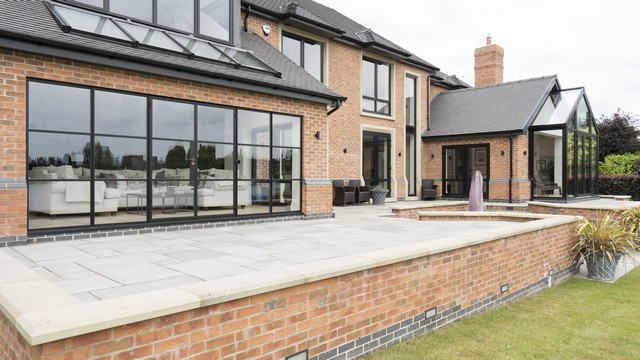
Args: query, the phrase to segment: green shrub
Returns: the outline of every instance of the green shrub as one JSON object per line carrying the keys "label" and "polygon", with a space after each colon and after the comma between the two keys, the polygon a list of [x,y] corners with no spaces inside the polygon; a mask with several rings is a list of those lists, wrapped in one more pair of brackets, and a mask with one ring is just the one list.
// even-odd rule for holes
{"label": "green shrub", "polygon": [[601,174],[610,175],[629,175],[638,174],[638,166],[640,163],[640,154],[633,154],[630,153],[626,154],[614,154],[606,156],[603,162],[600,162],[599,167]]}
{"label": "green shrub", "polygon": [[640,175],[628,175],[624,176],[614,175],[604,175],[600,174],[598,181],[598,186],[599,194],[604,195],[631,195],[633,201],[640,201]]}

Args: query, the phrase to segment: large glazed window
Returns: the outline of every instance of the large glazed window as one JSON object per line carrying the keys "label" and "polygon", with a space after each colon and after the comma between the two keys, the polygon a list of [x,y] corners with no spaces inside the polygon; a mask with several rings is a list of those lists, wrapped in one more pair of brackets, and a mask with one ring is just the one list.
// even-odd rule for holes
{"label": "large glazed window", "polygon": [[390,102],[390,90],[391,84],[390,71],[391,65],[375,60],[364,58],[362,64],[362,111],[386,115],[391,115]]}
{"label": "large glazed window", "polygon": [[323,44],[318,42],[293,35],[284,33],[282,39],[282,53],[303,68],[311,75],[319,81],[323,81]]}
{"label": "large glazed window", "polygon": [[406,136],[405,143],[406,147],[405,152],[405,174],[407,181],[408,196],[413,196],[417,195],[417,170],[416,172],[417,164],[416,124],[417,112],[417,106],[416,102],[417,98],[417,86],[418,82],[416,77],[410,76],[405,76],[405,126]]}
{"label": "large glazed window", "polygon": [[29,231],[64,231],[68,228],[101,228],[134,223],[142,224],[166,221],[195,221],[202,218],[222,219],[301,211],[301,119],[297,116],[239,109],[229,107],[46,82],[30,81],[28,85],[28,149]]}
{"label": "large glazed window", "polygon": [[[61,0],[70,3],[78,3],[100,8],[106,11],[133,19],[139,20],[192,34],[218,39],[227,42],[231,42],[232,15],[231,0],[106,0]],[[199,6],[198,11],[195,6]]]}

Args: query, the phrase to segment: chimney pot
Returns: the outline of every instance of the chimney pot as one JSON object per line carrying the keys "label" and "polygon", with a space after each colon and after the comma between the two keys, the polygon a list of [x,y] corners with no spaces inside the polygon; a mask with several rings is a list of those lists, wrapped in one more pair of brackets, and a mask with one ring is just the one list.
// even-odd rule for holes
{"label": "chimney pot", "polygon": [[492,38],[491,34],[487,34],[489,35],[486,38],[486,45],[488,46],[492,44]]}

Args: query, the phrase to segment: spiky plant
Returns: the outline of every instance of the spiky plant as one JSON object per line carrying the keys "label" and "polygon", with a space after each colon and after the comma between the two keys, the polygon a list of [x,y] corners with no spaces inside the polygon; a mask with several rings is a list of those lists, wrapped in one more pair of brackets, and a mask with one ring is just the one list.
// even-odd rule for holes
{"label": "spiky plant", "polygon": [[577,218],[577,223],[574,229],[578,240],[572,249],[578,254],[587,257],[599,252],[603,254],[611,260],[615,257],[622,255],[631,255],[635,249],[634,236],[634,228],[630,228],[624,221],[615,219],[611,213],[608,212],[603,215],[599,214],[597,219],[593,221],[589,219],[582,217]]}
{"label": "spiky plant", "polygon": [[640,207],[629,207],[624,210],[621,215],[623,220],[622,220],[625,225],[631,230],[634,237],[634,240],[637,250],[640,250]]}

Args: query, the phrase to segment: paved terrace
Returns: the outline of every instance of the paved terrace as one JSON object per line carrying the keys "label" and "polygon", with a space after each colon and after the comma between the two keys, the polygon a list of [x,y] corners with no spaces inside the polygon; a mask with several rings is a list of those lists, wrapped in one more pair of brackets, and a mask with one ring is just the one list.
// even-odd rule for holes
{"label": "paved terrace", "polygon": [[[494,221],[419,221],[391,217],[390,206],[415,206],[410,202],[393,205],[336,207],[336,219],[281,222],[210,229],[152,233],[143,235],[111,237],[38,244],[0,249],[0,305],[15,319],[22,318],[31,342],[40,343],[73,335],[84,326],[84,331],[125,323],[162,314],[247,296],[257,293],[352,272],[503,237],[534,229],[573,221],[572,217],[539,215],[541,220],[523,223]],[[47,326],[60,317],[68,317],[68,311],[85,303],[86,318],[79,312],[78,320],[65,329],[57,329]],[[601,199],[599,206],[616,208],[640,204]],[[583,206],[595,206],[584,201]]]}

